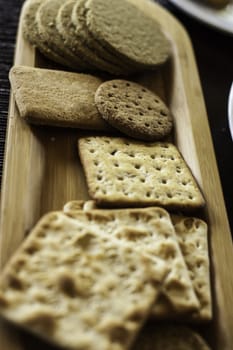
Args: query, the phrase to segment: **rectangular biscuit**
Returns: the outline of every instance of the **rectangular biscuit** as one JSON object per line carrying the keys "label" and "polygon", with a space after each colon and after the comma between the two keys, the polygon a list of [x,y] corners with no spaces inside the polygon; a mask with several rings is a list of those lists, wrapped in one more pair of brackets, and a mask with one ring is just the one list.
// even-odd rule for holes
{"label": "rectangular biscuit", "polygon": [[20,116],[29,122],[35,124],[40,124],[65,127],[73,127],[83,129],[106,130],[111,130],[103,120],[99,114],[94,102],[94,95],[97,88],[103,81],[99,78],[88,74],[76,73],[20,66],[14,66],[10,71],[9,78]]}

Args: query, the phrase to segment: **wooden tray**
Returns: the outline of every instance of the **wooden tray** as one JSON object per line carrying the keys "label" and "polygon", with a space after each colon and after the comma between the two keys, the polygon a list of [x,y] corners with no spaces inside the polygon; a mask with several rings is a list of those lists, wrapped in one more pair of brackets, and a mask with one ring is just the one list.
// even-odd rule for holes
{"label": "wooden tray", "polygon": [[[154,88],[163,97],[173,113],[175,120],[175,127],[174,140],[189,165],[201,188],[208,204],[202,213],[209,226],[209,233],[214,314],[214,319],[211,323],[197,327],[215,350],[231,350],[233,345],[233,275],[231,269],[233,265],[233,254],[231,236],[226,213],[206,112],[195,60],[191,44],[186,32],[176,19],[158,5],[141,0],[131,0],[159,21],[172,42],[173,53],[171,61],[163,69],[156,73],[151,73],[140,77],[149,87]],[[4,172],[2,187],[2,194],[0,232],[0,262],[2,267],[32,227],[42,215],[48,211],[61,209],[66,201],[74,199],[88,199],[86,185],[76,148],[76,141],[80,131],[55,128],[32,127],[19,118],[13,96],[10,101]],[[0,350],[41,349],[41,342],[21,332],[17,331],[11,326],[2,321],[0,325]],[[21,22],[19,27],[15,57],[15,64],[40,67],[46,67],[47,62],[31,47],[22,38]],[[43,345],[46,350],[52,347]]]}

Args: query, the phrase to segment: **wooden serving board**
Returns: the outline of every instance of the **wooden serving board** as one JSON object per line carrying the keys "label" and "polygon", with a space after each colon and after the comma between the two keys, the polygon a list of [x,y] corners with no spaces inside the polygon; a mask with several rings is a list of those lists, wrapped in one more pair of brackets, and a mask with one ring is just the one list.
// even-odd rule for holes
{"label": "wooden serving board", "polygon": [[[165,101],[173,113],[175,122],[174,141],[190,167],[202,190],[206,200],[206,207],[200,214],[209,224],[209,236],[214,317],[213,321],[204,325],[196,326],[215,350],[230,350],[233,346],[233,275],[231,270],[233,265],[233,253],[231,237],[211,138],[205,106],[192,47],[186,32],[176,19],[160,6],[148,1],[138,0],[130,0],[145,11],[158,20],[163,27],[172,44],[172,57],[169,63],[157,72],[138,77],[138,79],[157,92]],[[76,199],[87,199],[88,195],[84,175],[78,157],[76,144],[80,131],[58,128],[36,127],[29,125],[19,117],[13,96],[10,101],[4,172],[2,190],[0,232],[0,263],[2,267],[40,217],[45,213],[52,210],[60,210],[66,201]],[[2,321],[0,325],[0,350],[42,349],[42,342],[16,330],[11,326]],[[22,38],[22,29],[20,20],[15,57],[15,64],[37,67],[47,67],[47,62]],[[44,349],[52,348],[43,344]]]}

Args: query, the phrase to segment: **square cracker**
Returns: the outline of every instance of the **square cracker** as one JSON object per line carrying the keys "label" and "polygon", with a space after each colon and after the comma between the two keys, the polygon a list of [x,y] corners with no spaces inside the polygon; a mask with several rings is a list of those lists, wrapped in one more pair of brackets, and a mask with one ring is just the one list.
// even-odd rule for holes
{"label": "square cracker", "polygon": [[183,158],[177,149],[173,144],[164,142],[146,143],[125,138],[115,138],[99,136],[95,137],[88,137],[80,138],[78,142],[81,161],[83,165],[87,181],[90,196],[101,206],[112,206],[116,207],[127,206],[148,206],[157,205],[173,209],[195,209],[204,206],[204,200],[196,182]]}
{"label": "square cracker", "polygon": [[200,303],[200,308],[194,312],[187,314],[175,312],[168,300],[158,300],[152,311],[153,315],[158,318],[171,318],[171,314],[175,318],[183,317],[182,319],[186,318],[193,321],[209,321],[212,317],[212,299],[211,295],[209,251],[208,250],[208,226],[204,221],[198,218],[181,216],[175,215],[171,215],[171,217],[182,253],[184,257],[195,292]]}
{"label": "square cracker", "polygon": [[[188,312],[198,310],[200,305],[194,292],[191,280],[189,276],[186,264],[182,255],[170,217],[167,211],[158,207],[131,209],[112,209],[108,210],[95,209],[93,200],[82,203],[83,210],[87,212],[91,222],[97,220],[101,222],[102,230],[108,235],[113,236],[119,240],[131,245],[134,250],[141,251],[147,254],[152,258],[157,257],[161,258],[165,262],[168,269],[168,273],[163,283],[160,293],[172,305],[174,312]],[[80,220],[81,212],[75,208],[80,208],[80,201],[73,201],[66,204],[63,210],[72,217]],[[156,301],[154,305],[155,309],[158,302]]]}
{"label": "square cracker", "polygon": [[5,268],[0,280],[0,312],[5,318],[45,339],[50,342],[68,349],[119,350],[128,348],[145,320],[157,296],[162,281],[168,269],[163,261],[155,257],[151,259],[148,255],[133,250],[131,246],[106,234],[103,228],[101,217],[95,217],[91,222],[88,213],[84,212],[75,219],[61,212],[48,213],[42,218]]}
{"label": "square cracker", "polygon": [[[160,294],[152,310],[152,314],[155,318],[164,319],[178,318],[182,317],[182,320],[187,319],[195,321],[209,321],[212,317],[211,289],[210,280],[208,242],[208,227],[206,223],[199,218],[176,215],[170,215],[182,255],[183,255],[185,263],[188,269],[190,278],[196,295],[200,303],[200,307],[195,312],[187,313],[187,310],[181,309],[175,309],[172,304],[164,294]],[[73,213],[79,209],[88,210],[97,209],[95,201],[77,201],[73,200],[65,204],[63,210],[68,213]],[[152,234],[151,238],[154,243],[154,237]]]}

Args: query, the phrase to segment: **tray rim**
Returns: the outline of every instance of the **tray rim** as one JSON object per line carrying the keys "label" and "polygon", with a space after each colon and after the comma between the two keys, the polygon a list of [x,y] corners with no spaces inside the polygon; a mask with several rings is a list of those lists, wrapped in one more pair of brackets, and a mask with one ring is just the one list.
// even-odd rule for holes
{"label": "tray rim", "polygon": [[[208,220],[212,224],[211,231],[210,247],[212,258],[213,271],[212,272],[215,276],[215,293],[214,298],[217,305],[217,313],[223,322],[219,327],[220,333],[218,346],[221,342],[221,349],[229,350],[228,345],[233,344],[233,335],[230,333],[233,328],[233,319],[230,312],[230,301],[226,302],[227,291],[233,290],[233,279],[229,280],[229,285],[225,288],[225,281],[229,274],[221,265],[221,257],[215,255],[218,247],[223,245],[222,250],[225,254],[227,266],[233,259],[233,254],[231,235],[222,190],[212,139],[211,135],[199,76],[191,41],[188,34],[182,24],[172,15],[166,10],[159,5],[148,1],[146,5],[151,8],[151,11],[156,8],[168,20],[175,34],[177,55],[184,64],[179,67],[180,78],[187,83],[189,79],[189,71],[192,70],[192,85],[195,90],[195,95],[190,88],[186,93],[186,100],[188,114],[192,108],[193,103],[198,104],[198,110],[203,119],[204,124],[205,143],[196,132],[200,118],[199,116],[196,121],[190,114],[190,119],[192,123],[192,132],[193,143],[195,147],[194,162],[198,162],[200,172],[196,173],[195,175],[204,191],[204,195],[207,200],[207,205],[206,216]],[[4,238],[4,221],[6,206],[4,205],[7,201],[8,174],[11,169],[11,165],[9,159],[12,148],[11,140],[14,127],[14,117],[16,113],[14,99],[11,93],[9,108],[9,117],[7,125],[7,133],[4,160],[4,164],[2,182],[2,186],[0,216],[0,230],[2,233],[0,239],[0,265],[4,264],[6,258],[2,249],[2,241]],[[25,47],[29,58],[25,63],[25,53],[20,44],[20,29],[18,32],[14,63],[15,65],[22,64],[30,66],[34,66],[35,62],[35,50],[28,46]],[[206,139],[208,146],[208,152],[211,162],[212,182],[210,187],[206,179],[210,174],[203,158],[204,151],[206,151]],[[211,191],[216,192],[215,196],[221,210],[221,218],[216,207],[209,209],[210,198]],[[146,3],[142,0],[129,0],[138,4],[143,8]],[[15,249],[21,240],[14,242]],[[184,46],[187,50],[186,55],[183,51]],[[221,235],[216,233],[222,229]],[[189,67],[187,71],[187,63]]]}

